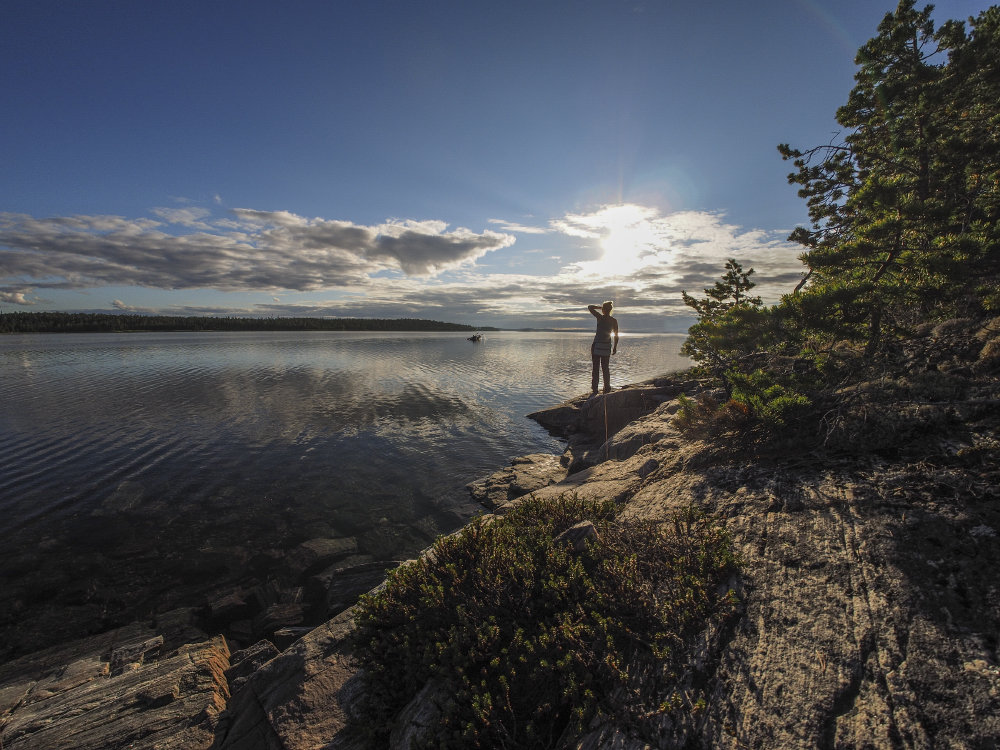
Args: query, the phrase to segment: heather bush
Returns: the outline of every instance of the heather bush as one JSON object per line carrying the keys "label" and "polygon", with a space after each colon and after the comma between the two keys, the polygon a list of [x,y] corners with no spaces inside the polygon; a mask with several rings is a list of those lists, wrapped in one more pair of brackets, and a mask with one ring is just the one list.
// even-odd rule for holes
{"label": "heather bush", "polygon": [[[373,747],[385,745],[389,728],[385,717],[393,717],[427,685],[432,684],[439,717],[416,742],[421,747],[556,748],[579,736],[598,713],[641,722],[658,711],[683,709],[682,702],[670,697],[671,678],[684,663],[689,643],[711,621],[733,611],[735,596],[722,587],[736,567],[727,535],[714,523],[688,510],[665,525],[619,518],[615,504],[564,497],[552,502],[530,498],[503,517],[476,520],[458,534],[439,539],[426,557],[393,571],[384,589],[361,600],[353,645],[366,682],[365,729]],[[598,534],[580,551],[554,538],[581,520],[592,521]]]}

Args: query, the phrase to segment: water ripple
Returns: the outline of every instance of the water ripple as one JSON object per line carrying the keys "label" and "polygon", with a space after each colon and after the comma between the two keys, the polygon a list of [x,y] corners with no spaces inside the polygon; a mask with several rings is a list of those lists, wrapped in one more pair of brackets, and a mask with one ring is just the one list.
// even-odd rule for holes
{"label": "water ripple", "polygon": [[[40,549],[78,550],[81,559],[123,548],[142,560],[157,555],[196,561],[204,549],[243,546],[257,550],[282,550],[312,536],[354,535],[372,555],[407,557],[437,534],[451,531],[474,511],[463,485],[524,453],[561,450],[560,444],[523,415],[589,389],[589,334],[488,333],[481,345],[469,343],[462,334],[215,334],[0,336],[0,506],[6,520],[0,530],[0,574],[4,587],[18,582],[2,571],[33,570],[39,575],[71,576],[59,557],[40,553]],[[615,384],[633,382],[685,366],[677,354],[680,336],[625,336],[612,368]],[[115,565],[132,564],[122,551]]]}

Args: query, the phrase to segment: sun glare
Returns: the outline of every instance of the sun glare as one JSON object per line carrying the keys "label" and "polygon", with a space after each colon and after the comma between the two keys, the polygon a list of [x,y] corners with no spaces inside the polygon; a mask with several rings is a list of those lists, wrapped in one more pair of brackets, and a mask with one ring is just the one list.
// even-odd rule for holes
{"label": "sun glare", "polygon": [[609,206],[600,213],[604,231],[600,242],[603,254],[597,264],[602,272],[619,275],[634,272],[642,265],[643,257],[655,253],[657,239],[651,220],[651,210],[645,207],[634,205]]}

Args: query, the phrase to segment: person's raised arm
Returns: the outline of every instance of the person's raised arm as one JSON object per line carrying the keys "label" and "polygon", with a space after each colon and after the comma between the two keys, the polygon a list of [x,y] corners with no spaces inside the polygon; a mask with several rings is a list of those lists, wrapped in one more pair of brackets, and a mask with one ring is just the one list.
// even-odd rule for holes
{"label": "person's raised arm", "polygon": [[597,305],[592,304],[588,306],[588,310],[596,317],[601,318],[601,307]]}

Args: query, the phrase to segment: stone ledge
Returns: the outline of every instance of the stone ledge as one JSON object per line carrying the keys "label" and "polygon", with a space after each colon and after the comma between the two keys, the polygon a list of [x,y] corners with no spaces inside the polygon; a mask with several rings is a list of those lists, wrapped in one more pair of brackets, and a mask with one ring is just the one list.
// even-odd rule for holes
{"label": "stone ledge", "polygon": [[4,684],[0,685],[0,745],[6,750],[106,750],[113,748],[172,750],[198,750],[212,747],[216,723],[230,696],[224,673],[229,666],[229,649],[223,636],[188,645],[157,658],[163,636],[151,635],[147,628],[134,625],[12,662],[3,667]]}

